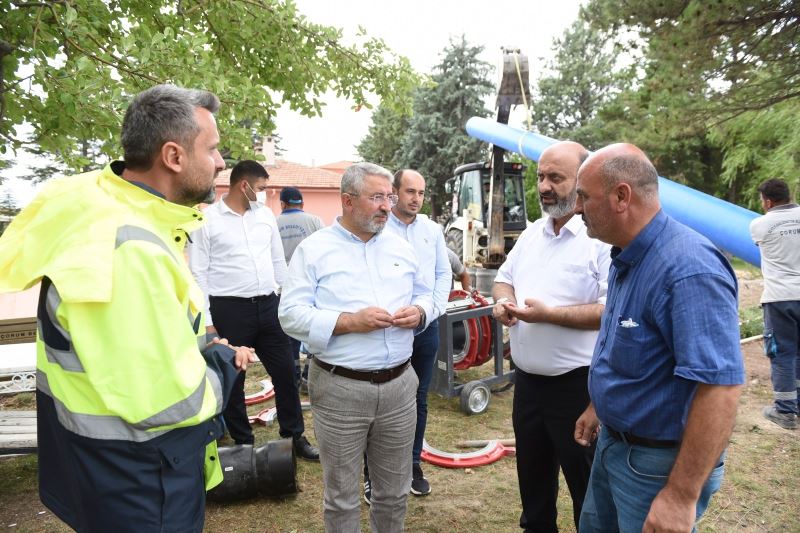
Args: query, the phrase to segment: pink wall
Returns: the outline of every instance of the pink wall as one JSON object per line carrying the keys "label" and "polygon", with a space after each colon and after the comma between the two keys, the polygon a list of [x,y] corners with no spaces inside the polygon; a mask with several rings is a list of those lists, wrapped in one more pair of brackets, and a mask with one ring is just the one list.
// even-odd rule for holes
{"label": "pink wall", "polygon": [[[304,210],[320,217],[326,226],[331,225],[337,216],[341,216],[341,197],[338,189],[305,189],[301,187],[300,189],[303,195],[304,203]],[[273,212],[276,216],[280,214],[281,210],[279,195],[281,188],[275,187],[269,187],[267,191],[267,199],[266,204]],[[217,200],[228,191],[228,186],[218,185],[216,188]]]}

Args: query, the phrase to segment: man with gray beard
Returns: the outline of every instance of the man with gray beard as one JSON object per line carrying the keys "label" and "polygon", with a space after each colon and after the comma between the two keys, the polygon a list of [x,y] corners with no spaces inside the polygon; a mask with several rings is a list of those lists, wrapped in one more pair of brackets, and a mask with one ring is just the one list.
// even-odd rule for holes
{"label": "man with gray beard", "polygon": [[412,479],[412,446],[415,434],[417,377],[410,365],[414,335],[424,329],[435,318],[431,287],[425,281],[413,248],[407,241],[384,228],[399,197],[392,192],[392,175],[382,167],[367,162],[353,165],[344,172],[341,182],[342,215],[330,226],[317,231],[301,242],[293,256],[279,306],[280,323],[287,334],[304,342],[315,357],[309,372],[309,393],[323,472],[325,530],[330,533],[356,533],[360,532],[360,477],[363,458],[366,451],[372,484],[370,523],[373,532],[398,533],[403,532],[407,498]]}
{"label": "man with gray beard", "polygon": [[556,532],[559,467],[563,471],[573,502],[574,521],[577,528],[591,469],[594,447],[579,445],[574,438],[575,422],[590,403],[587,382],[589,367],[605,302],[610,258],[608,245],[587,236],[581,217],[574,215],[578,169],[589,153],[575,142],[560,142],[543,151],[538,165],[538,191],[543,217],[525,230],[499,270],[493,287],[494,317],[510,328],[511,355],[516,367],[512,418],[516,440],[518,481],[522,506],[520,526],[525,531]]}

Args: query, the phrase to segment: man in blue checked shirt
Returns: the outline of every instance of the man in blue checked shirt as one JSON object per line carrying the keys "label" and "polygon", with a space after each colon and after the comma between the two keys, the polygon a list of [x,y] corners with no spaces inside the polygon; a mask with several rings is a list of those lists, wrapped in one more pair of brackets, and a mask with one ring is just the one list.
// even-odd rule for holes
{"label": "man in blue checked shirt", "polygon": [[587,493],[580,519],[580,532],[639,531],[691,531],[720,486],[724,472],[724,453],[734,424],[738,400],[745,377],[739,342],[736,278],[727,260],[708,240],[664,214],[659,205],[657,171],[641,150],[631,144],[615,144],[601,149],[584,162],[579,171],[577,213],[581,213],[590,236],[613,245],[606,305],[590,368],[589,387],[592,403],[576,424],[575,439],[586,446],[602,422]]}
{"label": "man in blue checked shirt", "polygon": [[407,241],[384,229],[398,196],[392,193],[392,175],[382,167],[369,163],[360,163],[347,168],[341,179],[342,216],[331,226],[317,231],[302,242],[295,251],[279,305],[280,323],[287,334],[304,342],[315,357],[309,373],[309,393],[323,471],[325,528],[327,532],[352,533],[360,532],[360,478],[363,456],[366,452],[372,480],[372,505],[370,509],[371,530],[391,533],[403,531],[407,497],[411,484],[411,454],[416,418],[415,396],[419,380],[410,366],[414,333],[423,330],[435,314],[431,288],[425,283],[415,252]]}

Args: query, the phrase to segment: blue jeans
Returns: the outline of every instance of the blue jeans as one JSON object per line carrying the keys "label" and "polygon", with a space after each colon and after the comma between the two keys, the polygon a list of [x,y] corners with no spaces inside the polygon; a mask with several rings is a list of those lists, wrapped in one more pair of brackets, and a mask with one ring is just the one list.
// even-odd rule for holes
{"label": "blue jeans", "polygon": [[438,321],[433,321],[427,329],[414,338],[411,364],[418,378],[419,382],[416,394],[416,427],[412,453],[412,463],[419,463],[423,444],[424,435],[427,423],[427,415],[428,411],[427,400],[428,392],[433,373],[439,342],[439,328]]}
{"label": "blue jeans", "polygon": [[[580,519],[580,533],[641,532],[652,502],[665,484],[678,452],[678,448],[662,449],[631,445],[615,439],[603,428],[598,440],[587,492]],[[724,473],[723,459],[712,471],[702,490],[696,506],[696,520],[700,518],[706,509],[711,497],[720,487]]]}
{"label": "blue jeans", "polygon": [[764,317],[764,341],[765,353],[769,357],[771,365],[771,377],[776,408],[778,412],[800,414],[798,407],[798,389],[800,389],[800,301],[767,302],[762,305]]}

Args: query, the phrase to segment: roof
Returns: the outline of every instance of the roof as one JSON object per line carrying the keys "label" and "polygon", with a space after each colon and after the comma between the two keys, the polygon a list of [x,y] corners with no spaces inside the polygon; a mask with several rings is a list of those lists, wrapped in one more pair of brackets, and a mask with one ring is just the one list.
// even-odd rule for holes
{"label": "roof", "polygon": [[320,166],[319,168],[333,172],[342,175],[346,169],[354,164],[354,162],[345,160],[329,163]]}
{"label": "roof", "polygon": [[[270,177],[268,185],[272,188],[281,188],[287,186],[295,186],[301,188],[339,188],[341,181],[341,173],[331,171],[318,167],[310,167],[280,159],[274,165],[266,166]],[[229,186],[229,182],[231,170],[227,169],[219,173],[215,181],[215,186]]]}

